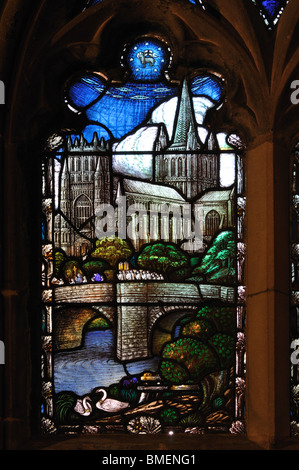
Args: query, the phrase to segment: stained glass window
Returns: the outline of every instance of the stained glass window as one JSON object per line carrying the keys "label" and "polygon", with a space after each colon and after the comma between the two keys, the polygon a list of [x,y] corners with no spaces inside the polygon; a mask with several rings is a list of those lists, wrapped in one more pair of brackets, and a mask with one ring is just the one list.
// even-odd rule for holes
{"label": "stained glass window", "polygon": [[299,411],[298,407],[299,389],[299,314],[299,288],[298,281],[299,253],[298,249],[299,245],[298,216],[299,184],[299,167],[299,146],[298,143],[294,151],[292,168],[291,183],[291,225],[290,229],[291,251],[290,255],[291,263],[290,269],[291,273],[291,317],[290,321],[291,329],[291,342],[290,346],[291,362],[291,433],[295,436],[299,437]]}
{"label": "stained glass window", "polygon": [[244,223],[246,204],[244,181],[244,144],[237,133],[206,125],[206,115],[222,107],[225,97],[226,80],[216,74],[196,71],[179,82],[169,80],[167,71],[172,61],[171,49],[157,38],[140,38],[124,47],[120,60],[124,68],[130,71],[128,82],[111,85],[100,72],[84,73],[66,83],[65,103],[75,113],[85,113],[87,124],[82,128],[53,135],[46,141],[42,159],[43,178],[42,271],[43,305],[42,312],[42,426],[46,433],[94,433],[114,431],[128,433],[203,433],[217,432],[238,433],[244,431],[245,356],[245,309],[244,263],[245,259]]}
{"label": "stained glass window", "polygon": [[284,9],[288,2],[288,0],[252,0],[255,5],[259,8],[261,16],[263,17],[265,23],[270,30],[278,23],[280,17],[284,10]]}

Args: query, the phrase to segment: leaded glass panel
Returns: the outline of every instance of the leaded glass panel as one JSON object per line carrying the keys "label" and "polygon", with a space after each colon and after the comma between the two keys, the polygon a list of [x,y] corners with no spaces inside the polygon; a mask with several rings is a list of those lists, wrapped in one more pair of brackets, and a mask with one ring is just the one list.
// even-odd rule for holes
{"label": "leaded glass panel", "polygon": [[86,73],[68,81],[64,100],[73,112],[85,113],[87,124],[84,128],[52,135],[45,144],[43,166],[42,286],[43,290],[42,329],[42,427],[47,432],[82,433],[114,432],[139,433],[173,432],[196,433],[222,432],[235,433],[244,432],[245,344],[246,307],[244,278],[246,205],[244,169],[244,145],[237,133],[212,128],[206,124],[207,111],[216,113],[225,98],[225,80],[216,74],[196,71],[179,82],[169,81],[167,71],[172,59],[171,50],[161,41],[154,38],[141,38],[124,48],[121,61],[131,72],[128,82],[110,85],[99,73]]}
{"label": "leaded glass panel", "polygon": [[278,23],[279,19],[285,8],[289,0],[252,0],[255,5],[259,8],[261,16],[262,16],[265,23],[268,28],[271,29]]}

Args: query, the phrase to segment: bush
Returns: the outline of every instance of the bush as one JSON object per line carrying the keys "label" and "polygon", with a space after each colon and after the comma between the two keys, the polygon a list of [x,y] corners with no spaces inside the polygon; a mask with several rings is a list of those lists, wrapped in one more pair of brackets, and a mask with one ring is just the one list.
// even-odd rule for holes
{"label": "bush", "polygon": [[189,383],[198,383],[203,376],[217,369],[218,361],[212,349],[206,344],[198,340],[188,337],[184,337],[170,343],[167,343],[162,352],[162,360],[160,368],[161,375],[166,379],[177,384],[186,381]]}
{"label": "bush", "polygon": [[65,262],[62,269],[63,269],[63,275],[66,281],[69,282],[72,280],[75,280],[79,275],[82,280],[84,275],[80,265],[79,261],[75,260],[76,259],[72,259]]}
{"label": "bush", "polygon": [[235,331],[236,319],[236,309],[232,307],[216,306],[205,306],[200,309],[196,315],[196,319],[203,319],[212,321],[215,325],[216,329],[220,332],[229,334],[234,335]]}
{"label": "bush", "polygon": [[85,262],[82,266],[82,268],[90,280],[94,274],[103,274],[105,270],[111,269],[111,268],[108,262],[104,260],[93,260]]}
{"label": "bush", "polygon": [[220,367],[223,369],[227,369],[232,365],[234,357],[235,344],[234,340],[231,336],[222,333],[218,333],[211,337],[209,341],[215,350],[220,360]]}
{"label": "bush", "polygon": [[175,245],[170,243],[166,244],[160,242],[150,244],[144,247],[138,257],[137,263],[140,268],[160,273],[166,278],[168,279],[172,276],[176,280],[182,279],[187,274],[189,267],[189,257],[185,252]]}
{"label": "bush", "polygon": [[168,408],[163,409],[160,415],[161,419],[166,423],[170,424],[175,422],[178,418],[178,414],[176,410],[172,408],[168,407]]}
{"label": "bush", "polygon": [[188,336],[197,337],[201,339],[208,339],[212,334],[216,332],[216,328],[214,324],[209,320],[203,319],[198,319],[191,321],[184,326],[182,330],[182,335],[184,336]]}
{"label": "bush", "polygon": [[177,384],[175,385],[181,384],[187,382],[188,378],[189,378],[188,373],[184,366],[179,364],[178,362],[167,359],[163,359],[160,365],[160,373],[162,377],[173,384]]}
{"label": "bush", "polygon": [[206,306],[201,308],[194,317],[187,316],[180,321],[181,329],[181,337],[173,341],[165,344],[161,356],[160,373],[163,378],[174,384],[191,383],[197,383],[201,381],[204,376],[210,373],[229,368],[233,364],[235,348],[234,331],[235,333],[235,309],[230,307]]}
{"label": "bush", "polygon": [[92,258],[96,258],[107,261],[112,267],[116,267],[118,262],[122,260],[129,260],[133,254],[133,249],[129,245],[127,241],[116,237],[106,237],[96,241],[95,248],[92,252],[91,255]]}

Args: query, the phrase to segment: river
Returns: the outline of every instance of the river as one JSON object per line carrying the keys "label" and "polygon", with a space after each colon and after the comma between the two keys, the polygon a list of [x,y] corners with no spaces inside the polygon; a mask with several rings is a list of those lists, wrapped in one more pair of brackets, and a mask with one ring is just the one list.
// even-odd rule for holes
{"label": "river", "polygon": [[88,393],[96,387],[107,387],[112,384],[117,382],[122,378],[128,374],[132,375],[141,373],[146,370],[156,373],[159,361],[157,357],[124,364],[118,361],[115,356],[114,338],[111,330],[96,330],[87,332],[84,338],[84,343],[81,349],[56,353],[54,357],[54,385],[55,393],[62,391],[72,391],[80,396]]}

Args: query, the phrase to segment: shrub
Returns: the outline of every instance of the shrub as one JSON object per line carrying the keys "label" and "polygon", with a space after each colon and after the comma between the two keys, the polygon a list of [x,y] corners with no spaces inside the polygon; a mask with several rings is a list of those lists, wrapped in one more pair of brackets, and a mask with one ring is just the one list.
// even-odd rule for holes
{"label": "shrub", "polygon": [[182,383],[185,381],[192,383],[198,383],[204,375],[217,369],[218,361],[212,349],[206,344],[193,338],[187,337],[182,337],[176,341],[166,344],[162,352],[162,361],[160,367],[160,372],[163,377],[173,383]]}

